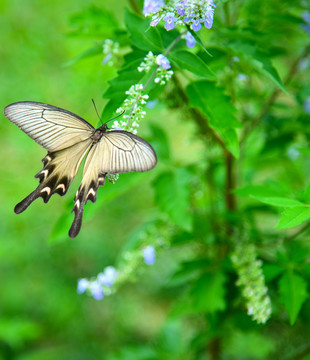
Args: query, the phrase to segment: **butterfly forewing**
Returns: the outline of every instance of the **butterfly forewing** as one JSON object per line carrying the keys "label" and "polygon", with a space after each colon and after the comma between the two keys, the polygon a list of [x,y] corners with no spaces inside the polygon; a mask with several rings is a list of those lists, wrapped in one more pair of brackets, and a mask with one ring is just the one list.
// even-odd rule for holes
{"label": "butterfly forewing", "polygon": [[94,129],[88,122],[76,115],[63,109],[42,103],[32,102],[18,102],[7,106],[4,110],[4,114],[10,121],[16,125],[40,145],[50,152],[58,151],[70,147],[75,144],[91,137],[94,133]]}

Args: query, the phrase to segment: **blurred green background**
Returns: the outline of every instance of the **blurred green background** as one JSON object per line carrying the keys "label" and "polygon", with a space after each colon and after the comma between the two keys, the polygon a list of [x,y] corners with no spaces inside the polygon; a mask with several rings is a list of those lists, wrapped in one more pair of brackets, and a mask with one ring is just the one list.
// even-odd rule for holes
{"label": "blurred green background", "polygon": [[[156,172],[135,177],[134,183],[130,188],[123,190],[124,184],[131,179],[126,174],[115,185],[109,184],[98,191],[98,198],[105,198],[105,189],[114,188],[111,201],[97,208],[91,219],[86,216],[79,236],[73,240],[68,238],[64,241],[50,242],[49,237],[62,214],[71,212],[74,195],[79,185],[81,174],[75,180],[65,197],[54,196],[46,206],[41,200],[36,201],[26,212],[18,216],[13,213],[14,205],[34,189],[39,181],[33,177],[41,168],[41,160],[47,152],[6,119],[2,112],[0,126],[1,151],[0,206],[1,221],[0,230],[0,287],[0,359],[103,359],[107,353],[129,344],[146,342],[156,334],[164,321],[169,295],[160,298],[156,295],[160,277],[157,271],[167,272],[163,265],[158,264],[157,268],[148,268],[137,284],[130,285],[118,296],[107,297],[102,303],[90,297],[76,295],[77,278],[94,276],[105,267],[114,263],[126,239],[157,211],[153,207],[153,193],[150,184]],[[1,75],[0,98],[1,109],[15,101],[30,100],[44,102],[70,110],[86,119],[95,126],[98,121],[90,98],[95,99],[99,112],[103,105],[102,95],[114,71],[101,65],[103,56],[99,55],[79,62],[71,66],[63,66],[97,41],[68,35],[72,29],[69,22],[71,16],[91,6],[91,1],[72,0],[45,2],[41,1],[1,0],[0,5],[0,70]],[[125,1],[111,1],[104,1],[104,6],[114,13],[117,18],[123,17]],[[141,136],[148,135],[148,123],[152,119],[147,119],[141,130]],[[186,137],[186,126],[179,136]],[[88,204],[85,209],[85,214],[94,204]],[[168,127],[172,127],[176,120],[172,119]]]}
{"label": "blurred green background", "polygon": [[[165,87],[152,89],[155,99],[161,93],[156,109],[148,109],[138,134],[151,142],[159,156],[159,163],[153,171],[141,174],[122,174],[115,185],[108,183],[98,191],[97,203],[87,203],[81,233],[73,240],[66,235],[72,221],[73,199],[81,179],[81,170],[65,197],[53,196],[46,206],[39,198],[21,215],[14,215],[14,206],[33,190],[39,182],[33,177],[42,167],[41,160],[47,152],[1,115],[0,128],[1,149],[0,206],[0,360],[99,359],[111,360],[264,359],[306,359],[310,352],[309,337],[310,302],[308,292],[310,278],[309,223],[302,224],[310,215],[291,225],[292,229],[275,229],[284,209],[270,201],[270,195],[285,202],[309,213],[309,163],[310,115],[304,104],[310,104],[309,71],[309,33],[302,28],[309,22],[302,20],[302,12],[310,7],[307,1],[218,0],[214,28],[198,32],[214,56],[210,59],[199,46],[189,51],[182,39],[170,54],[175,75]],[[127,54],[120,70],[135,70],[149,49],[143,40],[153,37],[151,32],[137,31],[148,24],[149,19],[139,19],[135,12],[127,13],[127,33],[125,26],[125,9],[143,1],[105,1],[71,0],[47,2],[36,0],[0,0],[0,105],[2,109],[12,102],[29,100],[43,102],[72,111],[96,126],[98,121],[91,99],[95,100],[100,113],[107,101],[102,96],[109,87],[108,81],[116,76],[116,67],[103,66],[102,42],[110,36],[120,42],[122,55]],[[119,266],[127,249],[141,251],[141,234],[147,234],[146,227],[154,221],[162,242],[155,266],[135,266],[135,282],[125,282],[115,294],[98,301],[89,296],[76,294],[77,279],[93,277],[109,265]],[[231,263],[231,256],[239,242],[247,251],[253,244],[254,256],[248,265],[256,266],[261,282],[266,281],[274,315],[264,327],[248,317],[246,297],[236,285],[239,268]],[[245,136],[239,159],[233,159],[228,142],[219,146],[213,137],[215,129],[224,140],[226,127],[232,131],[231,144],[238,148],[238,141]],[[177,36],[177,31],[166,32],[161,24],[157,30],[164,45],[153,51],[163,53]],[[252,290],[260,282],[245,271]],[[193,84],[200,91],[207,89],[196,104]],[[209,80],[205,65],[216,74],[216,81]],[[86,51],[93,48],[91,56],[75,61]],[[123,84],[122,72],[114,84],[115,88]],[[279,90],[283,80],[289,94]],[[108,22],[116,24],[110,32]],[[213,117],[219,121],[211,127]],[[244,128],[237,129],[240,119]]]}

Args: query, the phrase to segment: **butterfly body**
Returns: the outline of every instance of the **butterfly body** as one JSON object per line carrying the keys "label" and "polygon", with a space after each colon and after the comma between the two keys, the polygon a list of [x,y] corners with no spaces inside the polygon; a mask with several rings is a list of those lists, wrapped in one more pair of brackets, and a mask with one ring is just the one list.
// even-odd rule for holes
{"label": "butterfly body", "polygon": [[18,102],[7,106],[4,110],[5,116],[49,152],[42,160],[44,168],[34,176],[39,179],[39,186],[23,200],[15,206],[14,212],[18,214],[24,211],[33,201],[39,197],[46,203],[54,193],[64,196],[77,173],[82,161],[86,156],[82,181],[75,197],[73,210],[75,217],[69,232],[69,237],[75,237],[79,232],[81,227],[83,214],[83,206],[88,200],[95,202],[99,186],[104,186],[106,174],[124,173],[134,171],[141,172],[148,171],[155,167],[157,160],[156,154],[151,145],[141,138],[129,132],[123,130],[107,131],[106,123],[96,129],[86,121],[78,116],[66,110],[46,104],[34,102]]}

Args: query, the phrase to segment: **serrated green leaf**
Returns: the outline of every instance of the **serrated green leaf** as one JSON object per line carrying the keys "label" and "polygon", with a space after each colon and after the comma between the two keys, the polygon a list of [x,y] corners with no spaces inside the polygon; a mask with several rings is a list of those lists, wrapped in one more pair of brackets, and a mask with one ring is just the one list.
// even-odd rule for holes
{"label": "serrated green leaf", "polygon": [[134,45],[140,49],[144,49],[142,50],[157,52],[162,50],[162,43],[161,38],[157,29],[149,26],[149,20],[141,17],[127,10],[125,13],[125,22],[128,30],[130,34],[130,38]]}
{"label": "serrated green leaf", "polygon": [[280,220],[276,227],[276,228],[280,229],[284,229],[289,228],[296,226],[309,219],[310,217],[310,208],[305,206],[298,206],[290,208],[289,208],[284,211]]}
{"label": "serrated green leaf", "polygon": [[218,311],[224,311],[226,308],[226,301],[225,297],[226,291],[225,287],[226,277],[223,273],[217,272],[211,274],[207,273],[201,276],[195,283],[190,292],[190,295],[192,299],[193,307],[197,312],[202,312],[200,311],[211,313]]}
{"label": "serrated green leaf", "polygon": [[290,323],[292,326],[295,322],[302,305],[308,297],[307,287],[307,283],[304,278],[290,270],[283,275],[279,281],[279,291],[281,298],[282,302],[284,305],[289,316]]}
{"label": "serrated green leaf", "polygon": [[189,172],[184,168],[178,168],[177,170],[164,173],[161,174],[153,183],[155,187],[155,200],[163,212],[167,213],[172,221],[181,228],[190,232],[192,228],[192,217],[188,210],[190,202],[190,188],[189,183],[191,176]]}
{"label": "serrated green leaf", "polygon": [[303,206],[304,204],[297,200],[281,197],[263,197],[255,196],[251,195],[251,197],[266,204],[267,204],[279,207],[290,207]]}
{"label": "serrated green leaf", "polygon": [[198,109],[207,117],[209,125],[211,128],[217,131],[224,141],[227,148],[235,157],[239,157],[239,146],[236,128],[241,127],[241,124],[235,115],[237,111],[231,102],[229,97],[224,94],[224,89],[216,86],[215,83],[206,81],[199,81],[189,84],[186,89],[190,102],[190,106]]}
{"label": "serrated green leaf", "polygon": [[216,78],[215,74],[211,70],[202,59],[193,53],[184,50],[182,51],[176,51],[172,53],[168,56],[179,68],[183,70],[187,70],[198,76],[202,78],[206,78],[211,80]]}

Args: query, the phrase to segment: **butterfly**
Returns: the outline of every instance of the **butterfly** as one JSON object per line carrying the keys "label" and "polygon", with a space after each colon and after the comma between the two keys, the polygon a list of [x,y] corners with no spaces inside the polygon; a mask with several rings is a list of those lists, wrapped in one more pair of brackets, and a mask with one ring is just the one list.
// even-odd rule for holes
{"label": "butterfly", "polygon": [[108,130],[106,123],[96,129],[84,119],[69,111],[47,104],[29,101],[23,101],[10,104],[4,108],[4,113],[8,120],[15,124],[30,137],[49,152],[42,160],[44,167],[34,177],[39,179],[38,187],[13,208],[16,214],[22,213],[35,200],[41,196],[46,204],[54,193],[64,196],[77,173],[82,161],[86,156],[82,181],[74,199],[74,219],[68,234],[72,238],[78,235],[82,224],[83,207],[89,200],[95,203],[98,188],[105,184],[106,175],[133,172],[144,172],[153,169],[157,163],[157,156],[151,145],[141,138],[127,131],[121,130]]}

